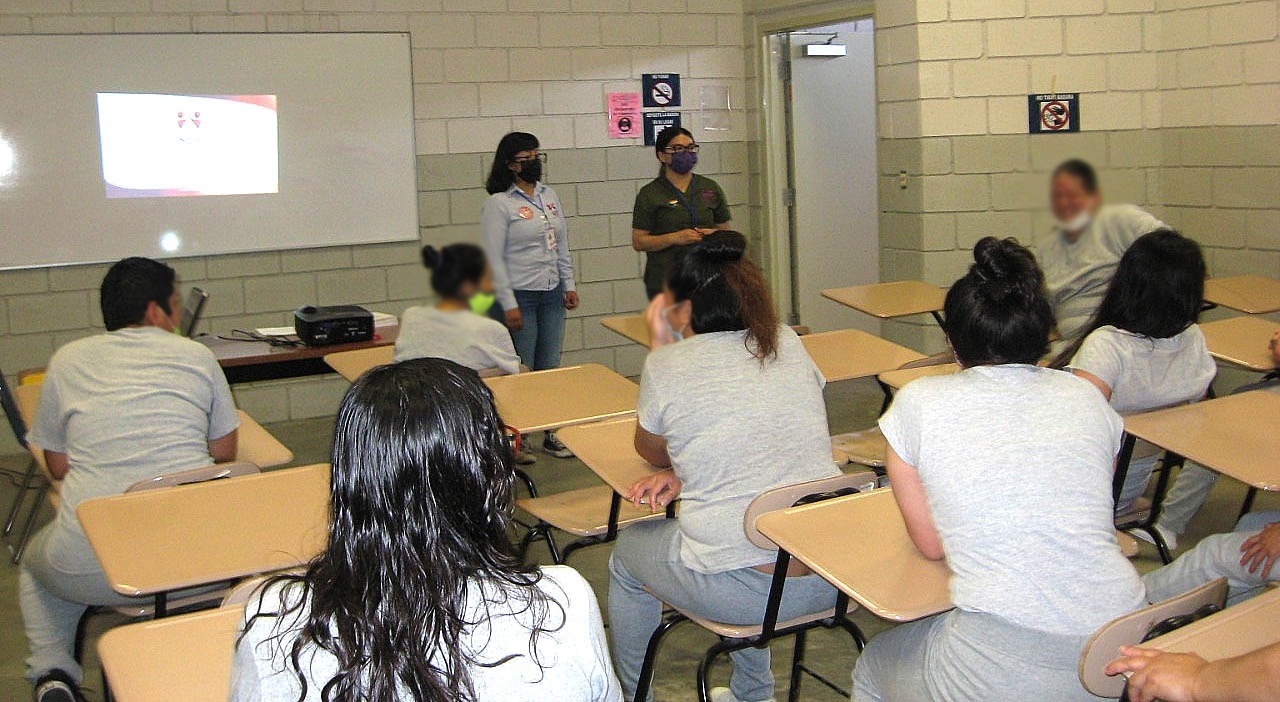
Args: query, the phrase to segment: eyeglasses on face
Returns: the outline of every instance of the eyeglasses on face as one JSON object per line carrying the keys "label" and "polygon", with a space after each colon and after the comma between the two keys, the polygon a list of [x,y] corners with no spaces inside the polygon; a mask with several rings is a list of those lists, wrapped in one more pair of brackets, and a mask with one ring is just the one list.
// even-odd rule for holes
{"label": "eyeglasses on face", "polygon": [[676,145],[667,147],[663,149],[663,152],[668,154],[685,153],[697,153],[701,146],[697,144],[691,144],[689,145]]}
{"label": "eyeglasses on face", "polygon": [[512,162],[521,164],[535,161],[540,161],[545,164],[547,161],[547,154],[543,152],[537,152],[532,156],[517,156]]}

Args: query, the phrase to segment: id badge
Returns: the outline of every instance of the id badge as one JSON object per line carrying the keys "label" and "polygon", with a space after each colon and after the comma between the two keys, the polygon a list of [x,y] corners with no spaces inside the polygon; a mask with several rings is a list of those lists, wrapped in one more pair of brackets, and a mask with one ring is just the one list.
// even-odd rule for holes
{"label": "id badge", "polygon": [[549,225],[544,232],[546,244],[548,250],[557,250],[557,237],[555,228]]}

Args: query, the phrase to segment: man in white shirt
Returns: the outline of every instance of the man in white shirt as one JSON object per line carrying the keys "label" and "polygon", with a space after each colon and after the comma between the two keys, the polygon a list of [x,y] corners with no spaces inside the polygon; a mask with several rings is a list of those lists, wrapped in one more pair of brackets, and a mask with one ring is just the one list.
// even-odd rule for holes
{"label": "man in white shirt", "polygon": [[26,673],[35,686],[35,702],[73,702],[81,697],[77,688],[83,674],[73,655],[77,624],[87,607],[137,603],[112,591],[74,511],[83,500],[121,493],[139,480],[235,459],[239,419],[225,378],[209,348],[176,334],[181,310],[174,269],[146,258],[128,258],[114,264],[101,282],[101,306],[107,333],[71,342],[57,351],[49,363],[36,417],[27,440],[43,450],[50,473],[62,482],[59,507],[53,521],[33,536],[24,556],[19,577],[19,599],[30,651]]}
{"label": "man in white shirt", "polygon": [[1078,337],[1096,311],[1120,259],[1131,244],[1139,237],[1167,226],[1152,215],[1133,205],[1103,205],[1097,175],[1092,166],[1083,160],[1071,159],[1060,164],[1051,176],[1051,207],[1056,223],[1054,233],[1038,246],[1036,254],[1043,271],[1057,323],[1060,340],[1055,345],[1055,354]]}

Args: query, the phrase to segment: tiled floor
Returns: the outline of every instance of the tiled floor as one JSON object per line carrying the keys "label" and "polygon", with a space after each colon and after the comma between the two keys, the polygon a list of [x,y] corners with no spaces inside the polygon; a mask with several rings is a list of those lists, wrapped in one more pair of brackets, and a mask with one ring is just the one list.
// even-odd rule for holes
{"label": "tiled floor", "polygon": [[[0,700],[25,700],[31,692],[22,675],[26,647],[16,597],[17,568],[8,563],[8,551],[0,568]],[[667,637],[660,656],[655,688],[657,699],[671,702],[697,699],[692,687],[698,660],[715,637],[687,623]],[[870,382],[848,382],[829,386],[826,392],[832,430],[841,432],[871,426],[879,409],[880,393]],[[807,662],[811,667],[846,688],[856,655],[848,635],[838,631],[820,631],[809,637]],[[315,420],[272,425],[267,428],[295,452],[297,465],[326,461],[332,421]],[[1208,505],[1193,525],[1182,546],[1193,545],[1203,535],[1229,529],[1243,497],[1243,488],[1231,480],[1221,480]],[[578,460],[559,460],[542,455],[530,472],[546,493],[595,484],[595,478]],[[594,586],[603,608],[606,604],[608,547],[600,546],[577,552],[571,562]],[[88,691],[92,699],[101,699],[99,669],[93,645],[100,633],[124,620],[116,615],[100,615],[91,624],[86,659]],[[791,649],[789,640],[774,644],[774,667],[780,699],[785,694]],[[805,700],[837,700],[837,694],[810,680],[805,680]],[[865,612],[857,612],[853,618],[869,636],[886,627],[883,623]],[[13,482],[0,475],[0,507],[7,509],[14,493]],[[25,469],[24,456],[0,457],[0,469],[12,471]],[[1137,564],[1143,571],[1156,565],[1153,551],[1147,548]],[[1258,500],[1257,509],[1280,508],[1280,500],[1266,494]],[[723,661],[713,669],[713,680],[724,684],[730,667]],[[546,562],[545,552],[535,546],[533,555]],[[744,435],[744,445],[753,439]]]}

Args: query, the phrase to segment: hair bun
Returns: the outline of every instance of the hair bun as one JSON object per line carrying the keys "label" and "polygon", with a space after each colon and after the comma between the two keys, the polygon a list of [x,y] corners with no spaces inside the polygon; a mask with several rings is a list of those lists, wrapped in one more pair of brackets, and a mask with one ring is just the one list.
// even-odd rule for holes
{"label": "hair bun", "polygon": [[422,262],[426,268],[434,270],[440,265],[442,257],[442,252],[429,245],[425,245],[421,250]]}
{"label": "hair bun", "polygon": [[747,245],[745,237],[740,233],[735,231],[721,230],[708,235],[699,243],[695,245],[695,251],[700,257],[709,262],[730,263],[739,261],[745,256]]}
{"label": "hair bun", "polygon": [[989,236],[980,240],[974,247],[974,263],[971,268],[971,274],[975,276],[988,296],[1001,299],[1011,294],[1032,295],[1043,285],[1043,274],[1033,254],[1013,238],[999,239]]}

